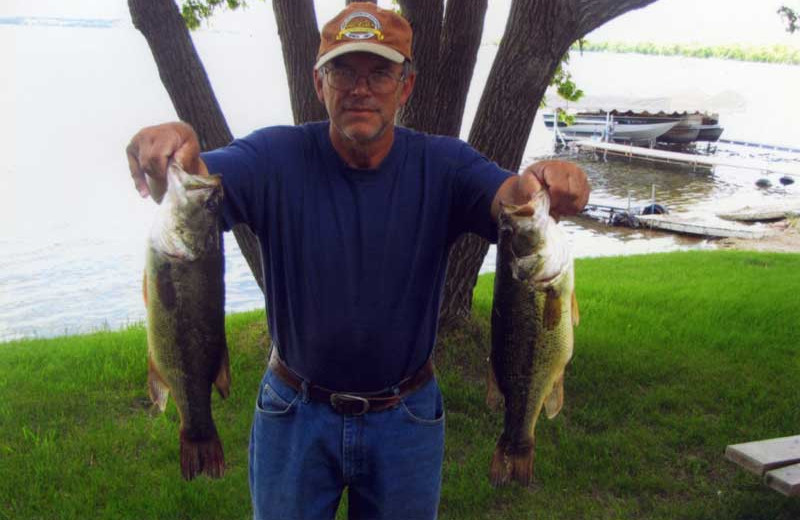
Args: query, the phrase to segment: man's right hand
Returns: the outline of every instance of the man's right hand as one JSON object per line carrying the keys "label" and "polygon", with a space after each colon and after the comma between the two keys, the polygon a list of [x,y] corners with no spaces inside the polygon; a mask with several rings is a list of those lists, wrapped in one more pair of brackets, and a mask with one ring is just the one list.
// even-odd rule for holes
{"label": "man's right hand", "polygon": [[188,173],[198,175],[208,175],[208,170],[199,155],[200,151],[199,140],[191,126],[182,122],[174,122],[143,128],[132,139],[126,149],[130,172],[136,188],[142,197],[151,196],[156,202],[160,202],[166,190],[167,179],[166,172],[169,161],[174,160]]}

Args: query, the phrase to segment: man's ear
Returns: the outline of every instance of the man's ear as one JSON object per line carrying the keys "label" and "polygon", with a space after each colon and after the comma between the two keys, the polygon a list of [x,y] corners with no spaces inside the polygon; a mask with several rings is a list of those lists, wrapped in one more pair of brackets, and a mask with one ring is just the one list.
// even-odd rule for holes
{"label": "man's ear", "polygon": [[317,97],[320,102],[324,104],[323,85],[323,75],[318,69],[314,69],[313,73],[314,77],[314,84]]}
{"label": "man's ear", "polygon": [[401,93],[400,101],[400,105],[404,105],[410,97],[414,87],[416,76],[416,72],[411,71],[408,75],[404,81]]}

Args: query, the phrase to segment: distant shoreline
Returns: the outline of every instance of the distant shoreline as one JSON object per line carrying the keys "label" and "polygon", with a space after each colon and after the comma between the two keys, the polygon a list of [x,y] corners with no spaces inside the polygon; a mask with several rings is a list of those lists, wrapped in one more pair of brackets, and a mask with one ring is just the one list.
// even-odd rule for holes
{"label": "distant shoreline", "polygon": [[80,18],[56,17],[40,17],[16,16],[14,17],[0,17],[0,26],[37,26],[50,27],[81,28],[94,28],[103,29],[112,28],[118,25],[122,21],[118,19]]}
{"label": "distant shoreline", "polygon": [[768,63],[791,65],[800,65],[800,47],[794,47],[776,44],[759,46],[753,45],[716,45],[686,44],[679,43],[671,44],[661,44],[650,42],[629,43],[625,42],[587,42],[583,43],[582,47],[577,44],[573,44],[571,51],[621,53],[627,53],[664,56],[675,56],[722,59],[738,61]]}

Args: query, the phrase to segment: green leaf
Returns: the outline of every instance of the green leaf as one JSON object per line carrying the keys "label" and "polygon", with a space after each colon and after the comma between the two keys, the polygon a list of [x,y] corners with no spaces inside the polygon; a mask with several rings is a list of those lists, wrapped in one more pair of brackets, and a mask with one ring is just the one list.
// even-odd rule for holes
{"label": "green leaf", "polygon": [[199,28],[202,22],[209,20],[217,8],[221,7],[224,9],[234,10],[247,7],[247,0],[183,0],[181,7],[181,14],[188,28],[192,30]]}

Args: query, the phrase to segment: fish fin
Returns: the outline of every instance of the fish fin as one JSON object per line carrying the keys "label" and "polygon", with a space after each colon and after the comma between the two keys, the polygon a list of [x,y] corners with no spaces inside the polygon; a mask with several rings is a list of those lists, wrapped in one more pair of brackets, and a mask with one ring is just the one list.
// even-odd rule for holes
{"label": "fish fin", "polygon": [[231,381],[229,357],[227,346],[223,352],[219,370],[216,377],[214,384],[222,398],[227,398],[230,393],[230,387]]}
{"label": "fish fin", "polygon": [[147,274],[146,269],[143,273],[143,278],[142,289],[143,299],[145,307],[147,307],[148,298],[147,293]]}
{"label": "fish fin", "polygon": [[180,460],[182,477],[186,480],[191,480],[200,474],[204,474],[211,478],[219,478],[223,476],[225,469],[224,452],[218,435],[215,430],[211,439],[199,440],[193,440],[182,430],[180,434]]}
{"label": "fish fin", "polygon": [[580,319],[579,308],[577,299],[575,291],[573,291],[571,301],[571,309],[572,323],[574,327],[579,325]]}
{"label": "fish fin", "polygon": [[486,404],[492,411],[499,411],[504,402],[504,398],[499,388],[491,360],[489,360],[487,375],[487,385]]}
{"label": "fish fin", "polygon": [[545,297],[543,323],[546,330],[553,330],[559,323],[561,319],[562,309],[560,296],[555,290],[547,289]]}
{"label": "fish fin", "polygon": [[544,404],[546,415],[548,419],[552,419],[557,416],[562,408],[564,399],[564,373],[563,370],[557,380],[556,380],[550,393],[547,397]]}
{"label": "fish fin", "polygon": [[157,405],[161,412],[165,411],[169,392],[169,388],[159,373],[151,357],[148,356],[148,385],[149,395],[152,402]]}
{"label": "fish fin", "polygon": [[534,452],[533,445],[520,449],[515,449],[513,453],[509,453],[505,446],[499,443],[497,444],[490,467],[490,480],[492,485],[496,487],[507,483],[512,480],[523,486],[528,486],[532,483],[533,475]]}

